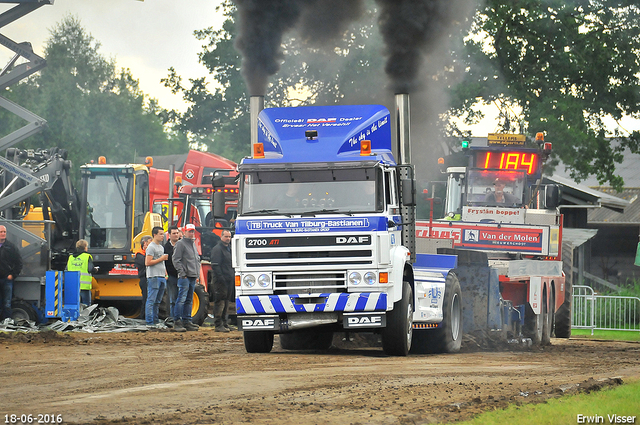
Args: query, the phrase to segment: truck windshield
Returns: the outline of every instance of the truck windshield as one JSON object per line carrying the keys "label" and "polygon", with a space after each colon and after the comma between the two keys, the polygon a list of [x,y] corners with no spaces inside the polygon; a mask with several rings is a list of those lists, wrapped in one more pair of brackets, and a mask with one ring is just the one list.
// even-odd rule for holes
{"label": "truck windshield", "polygon": [[496,170],[470,169],[468,173],[467,185],[466,204],[472,206],[493,206],[520,207],[523,203],[523,195],[526,182],[525,171],[509,170]]}
{"label": "truck windshield", "polygon": [[86,197],[85,239],[89,242],[89,248],[122,248],[126,247],[128,239],[126,220],[127,200],[133,175],[111,174],[94,174],[87,178]]}
{"label": "truck windshield", "polygon": [[197,226],[210,226],[209,222],[212,216],[211,211],[211,203],[210,199],[192,198],[192,207],[190,220],[188,222],[196,225]]}
{"label": "truck windshield", "polygon": [[239,214],[258,213],[284,214],[325,213],[354,213],[383,211],[382,171],[374,168],[355,169],[296,170],[288,171],[257,171],[245,172],[242,180],[240,210]]}

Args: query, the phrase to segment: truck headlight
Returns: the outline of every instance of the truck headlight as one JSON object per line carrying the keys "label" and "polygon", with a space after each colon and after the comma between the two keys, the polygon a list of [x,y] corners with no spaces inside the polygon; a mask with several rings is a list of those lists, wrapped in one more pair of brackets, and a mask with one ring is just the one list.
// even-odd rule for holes
{"label": "truck headlight", "polygon": [[271,285],[271,279],[269,275],[267,274],[261,274],[258,279],[258,285],[265,288]]}
{"label": "truck headlight", "polygon": [[351,272],[349,275],[349,284],[353,285],[357,285],[361,283],[362,278],[359,272]]}
{"label": "truck headlight", "polygon": [[255,276],[251,275],[245,275],[243,278],[243,284],[248,287],[252,287],[255,286],[256,280]]}
{"label": "truck headlight", "polygon": [[373,272],[366,272],[364,276],[364,282],[367,284],[372,285],[376,283],[377,279],[376,274]]}

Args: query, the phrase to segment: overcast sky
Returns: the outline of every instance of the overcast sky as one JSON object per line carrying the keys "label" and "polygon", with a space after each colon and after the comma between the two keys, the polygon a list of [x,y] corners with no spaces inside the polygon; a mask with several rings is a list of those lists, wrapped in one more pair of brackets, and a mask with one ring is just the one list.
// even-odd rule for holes
{"label": "overcast sky", "polygon": [[[134,77],[138,79],[144,93],[159,100],[161,106],[168,109],[177,109],[183,111],[186,107],[179,96],[174,96],[159,81],[168,74],[167,69],[172,66],[176,68],[177,73],[185,79],[204,76],[208,72],[197,60],[203,43],[194,37],[193,31],[211,26],[218,28],[222,25],[223,16],[215,11],[220,0],[147,0],[143,1],[131,0],[56,0],[52,5],[46,5],[0,29],[1,33],[16,42],[30,41],[37,54],[42,55],[42,49],[51,29],[69,13],[78,18],[86,30],[102,45],[100,51],[103,56],[115,59],[118,68],[130,68]],[[0,45],[0,68],[4,66],[14,53]],[[1,4],[0,13],[9,9],[16,4]]]}

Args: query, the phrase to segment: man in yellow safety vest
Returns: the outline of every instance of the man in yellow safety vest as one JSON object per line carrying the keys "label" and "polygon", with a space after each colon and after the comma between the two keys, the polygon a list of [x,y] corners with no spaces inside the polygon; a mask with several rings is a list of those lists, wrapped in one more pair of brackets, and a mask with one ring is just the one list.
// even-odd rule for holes
{"label": "man in yellow safety vest", "polygon": [[87,306],[91,305],[91,300],[92,278],[91,272],[93,272],[94,268],[92,260],[92,256],[88,253],[88,242],[82,238],[76,244],[76,252],[69,257],[66,270],[71,271],[76,271],[80,272],[80,301]]}

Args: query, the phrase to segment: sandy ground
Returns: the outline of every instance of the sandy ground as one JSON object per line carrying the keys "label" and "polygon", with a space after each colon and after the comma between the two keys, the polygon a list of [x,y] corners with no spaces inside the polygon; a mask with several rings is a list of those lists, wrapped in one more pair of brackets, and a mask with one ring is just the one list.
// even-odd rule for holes
{"label": "sandy ground", "polygon": [[463,346],[464,352],[452,355],[413,355],[403,358],[385,356],[380,348],[358,348],[335,337],[334,342],[341,347],[324,352],[287,351],[280,349],[277,338],[271,354],[246,354],[241,333],[217,334],[210,329],[202,328],[197,332],[181,333],[161,332],[94,334],[80,333],[0,334],[0,413],[22,415],[61,415],[63,423],[182,424],[232,423],[237,424],[400,424],[453,422],[514,403],[538,402],[582,389],[592,389],[600,386],[595,380],[618,377],[625,381],[640,379],[640,343],[552,339],[552,346],[533,348],[512,347],[481,351],[468,343]]}

